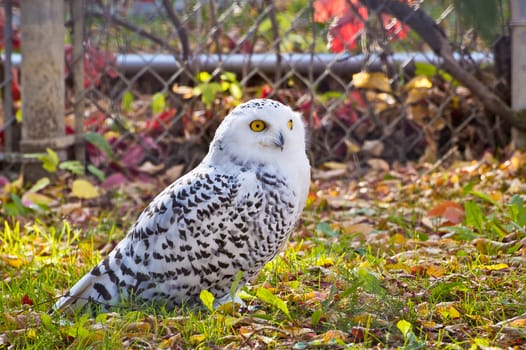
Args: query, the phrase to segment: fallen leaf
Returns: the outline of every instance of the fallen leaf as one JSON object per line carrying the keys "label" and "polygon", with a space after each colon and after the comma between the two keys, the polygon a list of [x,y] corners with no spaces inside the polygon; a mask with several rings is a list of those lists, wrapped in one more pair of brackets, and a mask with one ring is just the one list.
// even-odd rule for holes
{"label": "fallen leaf", "polygon": [[194,96],[195,95],[193,87],[185,86],[180,86],[176,84],[175,83],[172,87],[172,91],[177,94],[182,95],[182,96],[184,99],[188,99]]}
{"label": "fallen leaf", "polygon": [[368,234],[374,231],[375,227],[372,225],[364,223],[360,223],[356,224],[344,225],[342,227],[342,233],[347,234],[353,234],[357,233]]}
{"label": "fallen leaf", "polygon": [[426,274],[431,277],[439,278],[444,276],[446,272],[444,268],[441,266],[432,264],[426,267]]}
{"label": "fallen leaf", "polygon": [[367,163],[372,169],[382,171],[388,172],[390,169],[389,162],[388,164],[385,160],[378,158],[372,158],[367,160]]}
{"label": "fallen leaf", "polygon": [[119,172],[120,173],[115,173],[107,177],[104,181],[100,186],[105,189],[108,189],[120,186],[128,182],[128,180],[125,175]]}
{"label": "fallen leaf", "polygon": [[415,306],[415,310],[419,317],[424,318],[428,316],[430,312],[429,311],[429,303],[425,302],[424,302]]}
{"label": "fallen leaf", "polygon": [[406,83],[403,88],[404,90],[417,89],[421,88],[428,89],[432,88],[433,85],[431,81],[428,77],[424,76],[416,76]]}
{"label": "fallen leaf", "polygon": [[201,334],[198,334],[190,336],[189,340],[191,344],[196,345],[200,344],[201,343],[206,339],[205,335]]}
{"label": "fallen leaf", "polygon": [[508,323],[508,326],[513,327],[515,327],[526,328],[526,318],[518,318]]}
{"label": "fallen leaf", "polygon": [[427,212],[427,216],[432,217],[441,217],[447,221],[446,225],[455,225],[461,223],[463,219],[465,214],[464,209],[461,205],[452,201],[444,201],[431,209]]}
{"label": "fallen leaf", "polygon": [[363,144],[361,149],[365,152],[369,153],[371,156],[375,157],[379,157],[381,156],[384,149],[384,143],[379,140],[366,140]]}
{"label": "fallen leaf", "polygon": [[403,235],[399,233],[397,233],[392,236],[392,241],[396,244],[400,244],[402,245],[406,243],[407,242],[407,238]]}
{"label": "fallen leaf", "polygon": [[392,91],[388,78],[386,74],[381,72],[360,72],[352,75],[352,81],[356,88],[369,89],[379,90],[384,92],[391,93]]}
{"label": "fallen leaf", "polygon": [[19,268],[30,263],[32,261],[28,259],[23,259],[19,257],[15,256],[4,255],[0,255],[0,259],[8,265],[15,268]]}
{"label": "fallen leaf", "polygon": [[[418,88],[420,89],[411,89],[408,94],[406,101],[405,99],[406,104],[413,104],[421,101],[426,98],[427,98],[428,94],[428,90],[426,89]],[[415,120],[422,120],[424,116],[429,117],[428,115],[421,115],[418,113],[412,112],[411,115],[411,119]],[[420,107],[427,112],[428,108],[423,104],[420,106],[411,106],[414,107]],[[417,114],[419,115],[414,115]]]}
{"label": "fallen leaf", "polygon": [[158,172],[164,168],[164,164],[161,163],[156,165],[150,162],[151,161],[147,161],[141,165],[138,169],[140,171],[150,174],[154,174]]}
{"label": "fallen leaf", "polygon": [[346,332],[344,332],[340,330],[328,330],[328,331],[320,335],[320,337],[323,342],[323,343],[328,344],[333,343],[338,340],[344,340],[348,337]]}
{"label": "fallen leaf", "polygon": [[26,192],[22,197],[22,202],[25,203],[29,202],[29,203],[37,205],[43,205],[48,206],[55,202],[56,202],[56,200],[52,198],[42,194],[33,192]]}
{"label": "fallen leaf", "polygon": [[510,268],[509,267],[509,265],[505,263],[498,263],[500,264],[486,265],[479,265],[478,267],[481,269],[491,271],[497,271]]}
{"label": "fallen leaf", "polygon": [[461,315],[459,311],[456,308],[453,302],[443,302],[436,305],[436,309],[439,314],[445,319],[455,319],[460,317]]}
{"label": "fallen leaf", "polygon": [[96,198],[101,195],[100,194],[99,189],[86,180],[82,179],[77,179],[73,182],[72,189],[72,195],[82,199],[91,199]]}
{"label": "fallen leaf", "polygon": [[339,169],[347,169],[347,165],[345,163],[330,161],[322,164],[322,167],[328,169],[334,170]]}
{"label": "fallen leaf", "polygon": [[26,294],[25,293],[21,299],[22,306],[23,305],[30,305],[30,306],[34,305],[34,301]]}

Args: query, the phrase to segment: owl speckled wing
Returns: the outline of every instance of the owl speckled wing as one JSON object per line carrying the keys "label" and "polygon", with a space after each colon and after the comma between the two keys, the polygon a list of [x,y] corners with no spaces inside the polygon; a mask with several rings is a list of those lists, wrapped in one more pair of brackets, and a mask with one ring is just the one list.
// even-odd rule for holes
{"label": "owl speckled wing", "polygon": [[78,282],[55,306],[55,310],[81,307],[88,303],[109,306],[122,304],[123,299],[160,304],[170,308],[183,303],[196,303],[202,290],[207,289],[218,298],[228,296],[230,288],[238,272],[242,272],[242,286],[282,249],[302,211],[310,182],[309,165],[306,157],[303,125],[299,115],[280,103],[269,100],[253,100],[234,109],[218,128],[208,154],[199,166],[169,186],[148,205],[126,236],[104,260]]}

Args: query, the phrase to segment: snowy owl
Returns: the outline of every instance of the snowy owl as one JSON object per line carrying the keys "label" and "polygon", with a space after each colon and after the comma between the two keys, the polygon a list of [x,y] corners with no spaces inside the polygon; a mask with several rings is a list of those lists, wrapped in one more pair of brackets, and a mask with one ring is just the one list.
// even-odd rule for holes
{"label": "snowy owl", "polygon": [[227,116],[218,128],[205,158],[196,168],[164,189],[146,208],[124,238],[107,257],[82,278],[55,304],[54,309],[59,311],[84,308],[98,304],[106,308],[131,300],[165,306],[170,309],[183,304],[197,305],[201,290],[209,290],[218,301],[225,302],[230,298],[230,288],[241,271],[240,287],[263,268],[265,264],[275,257],[284,246],[305,205],[310,181],[310,166],[306,153],[304,124],[299,113],[276,101],[268,99],[255,99],[238,106]]}

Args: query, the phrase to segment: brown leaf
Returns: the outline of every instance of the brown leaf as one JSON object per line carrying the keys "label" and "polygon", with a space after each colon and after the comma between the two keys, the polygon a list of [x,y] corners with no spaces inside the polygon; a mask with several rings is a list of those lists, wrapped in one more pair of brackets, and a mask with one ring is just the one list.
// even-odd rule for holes
{"label": "brown leaf", "polygon": [[320,335],[322,342],[326,344],[331,343],[337,340],[343,340],[347,339],[348,335],[344,332],[339,330],[328,330],[328,331]]}
{"label": "brown leaf", "polygon": [[388,164],[385,160],[377,158],[367,159],[367,163],[372,169],[377,170],[388,172],[390,169],[389,162]]}

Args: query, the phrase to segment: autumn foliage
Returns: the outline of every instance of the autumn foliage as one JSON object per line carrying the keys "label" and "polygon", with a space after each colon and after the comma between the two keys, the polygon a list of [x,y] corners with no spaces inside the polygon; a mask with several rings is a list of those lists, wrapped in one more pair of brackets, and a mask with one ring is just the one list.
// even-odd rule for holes
{"label": "autumn foliage", "polygon": [[[331,22],[328,37],[328,44],[331,51],[336,52],[342,52],[346,50],[352,50],[356,48],[358,40],[364,30],[366,21],[369,19],[369,11],[366,7],[362,6],[358,0],[316,0],[313,5],[314,7],[314,19],[316,22],[323,23]],[[381,14],[379,16],[386,34],[390,40],[396,40],[406,38],[409,28],[393,17]]]}

